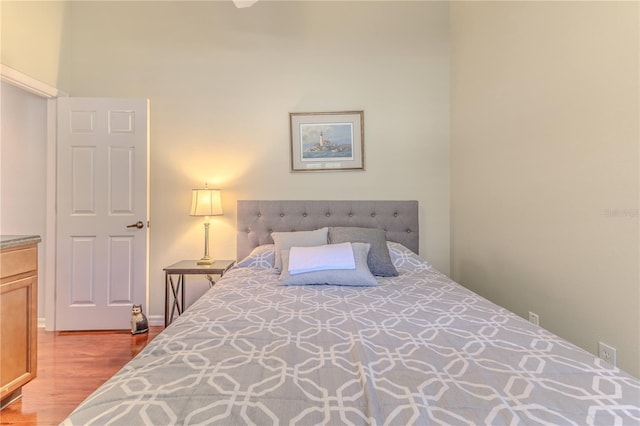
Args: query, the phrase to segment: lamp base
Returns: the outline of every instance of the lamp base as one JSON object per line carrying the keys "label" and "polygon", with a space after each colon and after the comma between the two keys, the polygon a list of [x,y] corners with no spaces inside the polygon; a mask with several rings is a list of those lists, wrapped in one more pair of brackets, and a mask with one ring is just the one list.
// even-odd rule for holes
{"label": "lamp base", "polygon": [[197,265],[210,265],[214,263],[215,261],[214,259],[210,258],[203,258],[197,261]]}

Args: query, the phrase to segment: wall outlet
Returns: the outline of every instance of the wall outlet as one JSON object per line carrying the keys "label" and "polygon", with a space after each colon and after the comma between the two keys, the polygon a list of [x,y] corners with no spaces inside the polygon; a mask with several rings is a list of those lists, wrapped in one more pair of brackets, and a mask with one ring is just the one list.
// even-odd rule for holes
{"label": "wall outlet", "polygon": [[528,313],[528,321],[536,325],[539,325],[539,318],[538,314],[531,312]]}
{"label": "wall outlet", "polygon": [[616,348],[602,342],[598,342],[598,355],[601,359],[615,367],[617,360],[616,352]]}

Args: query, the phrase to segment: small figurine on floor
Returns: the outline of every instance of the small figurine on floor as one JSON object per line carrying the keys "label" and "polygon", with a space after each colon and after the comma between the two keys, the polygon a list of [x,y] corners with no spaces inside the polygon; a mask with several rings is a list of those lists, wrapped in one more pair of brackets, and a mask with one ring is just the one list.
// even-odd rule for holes
{"label": "small figurine on floor", "polygon": [[132,335],[145,333],[148,332],[148,321],[145,315],[143,314],[141,305],[133,305],[132,309],[131,328],[131,333]]}

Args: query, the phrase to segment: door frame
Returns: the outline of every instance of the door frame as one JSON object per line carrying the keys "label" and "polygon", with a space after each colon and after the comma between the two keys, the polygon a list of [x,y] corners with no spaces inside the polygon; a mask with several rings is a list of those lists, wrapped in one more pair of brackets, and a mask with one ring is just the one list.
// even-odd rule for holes
{"label": "door frame", "polygon": [[41,327],[41,321],[46,331],[51,331],[55,330],[56,291],[56,278],[57,272],[56,263],[56,256],[57,236],[56,232],[57,216],[56,200],[57,196],[56,186],[57,178],[56,152],[57,138],[57,108],[56,97],[47,99],[47,139],[46,144],[47,148],[46,163],[47,161],[46,172],[47,179],[46,188],[46,204],[47,212],[53,212],[46,215],[46,233],[47,243],[45,249],[46,256],[45,261],[45,296],[44,319],[38,318],[38,326]]}
{"label": "door frame", "polygon": [[38,327],[44,327],[48,332],[55,329],[56,255],[56,178],[57,174],[56,165],[56,124],[57,116],[56,97],[67,97],[69,94],[5,65],[0,64],[0,79],[6,82],[47,100],[46,135],[46,203],[45,207],[47,212],[46,219],[45,232],[44,261],[45,269],[44,274],[39,274],[44,280],[45,301],[44,312],[44,318],[38,316]]}

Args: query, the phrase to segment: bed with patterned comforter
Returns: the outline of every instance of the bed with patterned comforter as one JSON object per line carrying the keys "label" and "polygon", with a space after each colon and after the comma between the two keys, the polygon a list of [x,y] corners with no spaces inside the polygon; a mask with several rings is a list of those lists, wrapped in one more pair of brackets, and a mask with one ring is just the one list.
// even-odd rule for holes
{"label": "bed with patterned comforter", "polygon": [[430,424],[467,425],[563,424],[636,425],[640,423],[640,382],[564,340],[469,291],[432,268],[427,262],[400,244],[388,242],[391,258],[399,273],[398,277],[377,278],[379,285],[370,288],[321,285],[281,286],[264,250],[233,269],[129,363],[88,398],[63,423],[67,425],[113,424],[117,425],[234,424],[331,425],[423,425]]}

